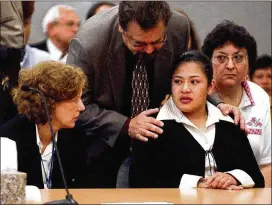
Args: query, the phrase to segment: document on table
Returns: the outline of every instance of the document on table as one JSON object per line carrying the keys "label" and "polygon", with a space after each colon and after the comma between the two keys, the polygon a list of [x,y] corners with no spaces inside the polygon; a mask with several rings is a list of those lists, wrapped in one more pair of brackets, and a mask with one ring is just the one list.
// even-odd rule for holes
{"label": "document on table", "polygon": [[101,203],[106,205],[107,204],[109,205],[112,204],[172,204],[174,203],[164,202],[118,202],[117,203]]}

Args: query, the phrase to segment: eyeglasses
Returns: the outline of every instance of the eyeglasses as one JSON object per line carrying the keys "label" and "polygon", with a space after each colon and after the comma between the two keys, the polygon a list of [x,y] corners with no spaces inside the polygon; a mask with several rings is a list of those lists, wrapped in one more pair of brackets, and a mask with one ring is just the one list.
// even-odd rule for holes
{"label": "eyeglasses", "polygon": [[149,43],[143,42],[138,41],[127,35],[126,32],[122,32],[123,35],[131,41],[132,46],[136,48],[140,48],[145,47],[149,45],[155,46],[159,45],[163,43],[167,40],[167,35],[166,31],[165,31],[163,36],[161,38],[154,42]]}
{"label": "eyeglasses", "polygon": [[247,55],[243,53],[240,53],[236,54],[232,56],[228,56],[223,54],[218,54],[220,55],[213,56],[212,61],[212,63],[217,64],[226,64],[229,60],[231,58],[233,62],[237,64],[241,64],[245,62],[245,60],[247,57]]}
{"label": "eyeglasses", "polygon": [[69,22],[62,23],[58,21],[57,21],[53,23],[63,25],[69,28],[72,28],[74,26],[80,27],[80,22],[68,21]]}

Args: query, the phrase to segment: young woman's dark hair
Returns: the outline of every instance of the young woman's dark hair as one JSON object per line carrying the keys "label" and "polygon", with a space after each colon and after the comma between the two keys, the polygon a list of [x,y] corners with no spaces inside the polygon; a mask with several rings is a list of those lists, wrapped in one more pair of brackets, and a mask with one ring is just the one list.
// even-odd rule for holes
{"label": "young woman's dark hair", "polygon": [[[201,67],[203,71],[203,72],[206,76],[208,81],[208,85],[210,85],[213,78],[213,71],[212,64],[208,57],[203,54],[202,52],[195,50],[189,50],[191,51],[184,52],[177,61],[173,64],[171,77],[168,82],[168,88],[167,86],[168,92],[169,93],[171,93],[171,89],[172,77],[175,72],[181,64],[191,62],[197,63],[202,66]],[[164,99],[167,100],[170,95],[166,95],[168,96]],[[162,105],[166,102],[164,100],[161,105]]]}
{"label": "young woman's dark hair", "polygon": [[189,63],[192,62],[197,63],[202,66],[201,67],[208,80],[208,85],[210,85],[213,78],[213,71],[211,62],[208,57],[203,54],[200,51],[192,50],[184,53],[180,56],[179,60],[175,63],[172,75],[176,70],[177,70],[179,66],[185,63]]}

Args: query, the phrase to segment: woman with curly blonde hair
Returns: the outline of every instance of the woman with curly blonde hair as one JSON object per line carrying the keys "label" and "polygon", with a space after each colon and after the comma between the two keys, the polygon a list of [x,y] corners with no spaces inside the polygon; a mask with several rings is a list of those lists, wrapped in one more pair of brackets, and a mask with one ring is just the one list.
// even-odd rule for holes
{"label": "woman with curly blonde hair", "polygon": [[19,72],[19,85],[12,92],[14,102],[17,106],[19,115],[9,121],[0,128],[0,137],[7,137],[16,142],[18,153],[18,170],[27,173],[27,184],[36,186],[40,188],[63,188],[64,186],[57,161],[55,155],[55,150],[50,131],[49,123],[44,106],[42,97],[38,92],[26,91],[21,86],[27,86],[38,90],[45,96],[47,105],[52,123],[54,139],[57,143],[64,170],[65,176],[67,180],[68,187],[81,188],[86,186],[85,167],[86,158],[84,144],[84,135],[80,128],[76,123],[78,116],[85,108],[81,100],[82,90],[86,87],[87,81],[86,76],[81,69],[53,61],[45,61],[36,65],[31,69],[24,69]]}

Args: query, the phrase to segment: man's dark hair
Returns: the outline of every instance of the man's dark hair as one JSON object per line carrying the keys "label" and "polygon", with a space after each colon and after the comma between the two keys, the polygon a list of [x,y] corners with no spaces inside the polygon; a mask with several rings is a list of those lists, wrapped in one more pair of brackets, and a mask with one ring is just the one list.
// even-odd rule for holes
{"label": "man's dark hair", "polygon": [[134,21],[139,24],[142,30],[147,31],[157,26],[157,25],[161,19],[164,23],[166,27],[171,16],[171,11],[169,6],[167,2],[163,1],[122,1],[119,5],[119,23],[123,30],[127,31],[127,27],[129,23],[129,22]]}
{"label": "man's dark hair", "polygon": [[272,68],[272,57],[270,55],[266,54],[259,56],[256,61],[254,66],[253,69],[250,70],[250,77],[251,79],[256,70],[261,69]]}
{"label": "man's dark hair", "polygon": [[210,58],[211,58],[214,50],[223,46],[227,43],[231,43],[235,46],[239,48],[245,48],[247,51],[248,58],[249,64],[249,68],[250,70],[253,66],[255,62],[257,55],[257,45],[255,40],[244,27],[238,25],[233,22],[226,20],[225,20],[219,24],[208,34],[204,40],[204,42],[202,48],[201,48],[204,54]]}
{"label": "man's dark hair", "polygon": [[107,1],[101,1],[93,4],[92,5],[88,11],[86,16],[86,20],[95,15],[96,14],[96,10],[101,6],[107,5],[108,6],[113,6],[111,7],[115,6],[115,4],[111,2]]}

